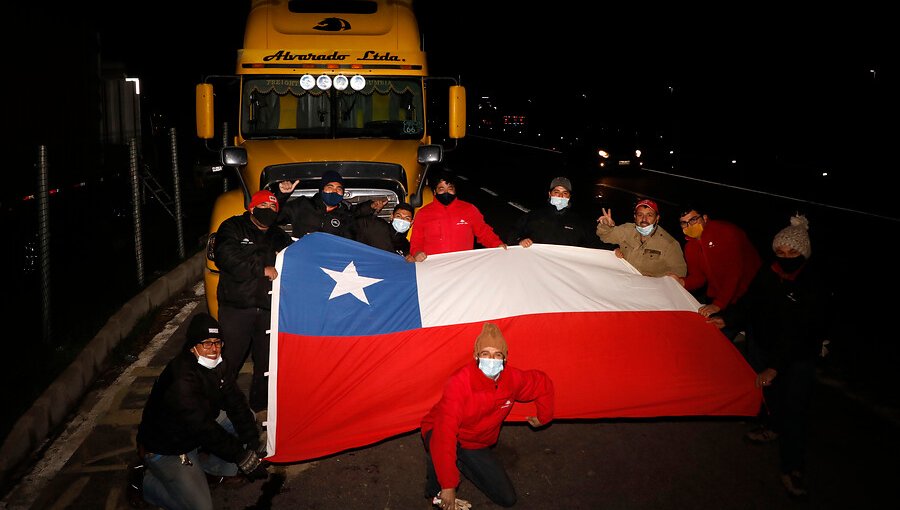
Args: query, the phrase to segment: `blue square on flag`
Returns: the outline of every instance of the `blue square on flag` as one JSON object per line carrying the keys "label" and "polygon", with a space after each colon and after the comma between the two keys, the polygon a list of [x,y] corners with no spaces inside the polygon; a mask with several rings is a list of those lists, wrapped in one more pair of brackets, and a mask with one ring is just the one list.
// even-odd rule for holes
{"label": "blue square on flag", "polygon": [[353,336],[382,334],[419,328],[421,324],[417,295],[415,264],[407,262],[402,256],[326,233],[312,233],[301,238],[285,250],[280,275],[279,331],[286,333],[317,336]]}

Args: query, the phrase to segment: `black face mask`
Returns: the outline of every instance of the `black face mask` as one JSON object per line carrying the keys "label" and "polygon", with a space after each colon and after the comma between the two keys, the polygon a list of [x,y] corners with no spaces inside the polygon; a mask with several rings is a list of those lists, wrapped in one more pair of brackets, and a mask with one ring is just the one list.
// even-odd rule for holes
{"label": "black face mask", "polygon": [[261,224],[265,227],[269,227],[276,223],[278,213],[272,209],[264,208],[260,208],[258,207],[253,210],[252,214],[255,219]]}
{"label": "black face mask", "polygon": [[781,268],[785,273],[792,273],[796,271],[805,263],[806,259],[803,255],[792,258],[788,258],[776,257],[776,262]]}
{"label": "black face mask", "polygon": [[435,198],[442,204],[446,206],[455,200],[456,196],[452,194],[446,192],[444,193],[435,194]]}

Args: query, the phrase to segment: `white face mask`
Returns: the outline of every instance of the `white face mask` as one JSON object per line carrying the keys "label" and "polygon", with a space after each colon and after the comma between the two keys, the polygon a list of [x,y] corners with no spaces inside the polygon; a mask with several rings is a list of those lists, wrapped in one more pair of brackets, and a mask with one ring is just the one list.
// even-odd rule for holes
{"label": "white face mask", "polygon": [[638,225],[635,226],[636,230],[643,236],[647,236],[651,235],[654,230],[656,226],[656,224],[652,224],[645,227],[642,227]]}
{"label": "white face mask", "polygon": [[394,218],[392,221],[392,225],[395,230],[400,233],[404,233],[408,231],[412,223],[401,218]]}
{"label": "white face mask", "polygon": [[504,368],[504,360],[489,358],[478,358],[478,368],[488,377],[493,379],[497,377]]}
{"label": "white face mask", "polygon": [[197,356],[197,362],[202,366],[209,369],[212,369],[218,366],[222,362],[222,358],[220,354],[216,359],[211,359],[205,356],[201,355],[194,349],[194,351]]}
{"label": "white face mask", "polygon": [[559,210],[561,210],[568,206],[569,198],[552,196],[550,198],[550,204],[554,206]]}

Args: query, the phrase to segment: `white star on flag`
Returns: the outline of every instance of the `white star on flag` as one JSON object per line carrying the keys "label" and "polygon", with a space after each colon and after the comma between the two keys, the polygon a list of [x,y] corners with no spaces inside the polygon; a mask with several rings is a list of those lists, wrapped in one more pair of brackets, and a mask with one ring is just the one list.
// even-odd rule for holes
{"label": "white star on flag", "polygon": [[358,275],[354,262],[351,261],[342,272],[340,272],[320,267],[320,269],[333,279],[336,283],[329,297],[330,300],[345,294],[351,294],[362,302],[369,304],[363,288],[367,287],[383,280]]}

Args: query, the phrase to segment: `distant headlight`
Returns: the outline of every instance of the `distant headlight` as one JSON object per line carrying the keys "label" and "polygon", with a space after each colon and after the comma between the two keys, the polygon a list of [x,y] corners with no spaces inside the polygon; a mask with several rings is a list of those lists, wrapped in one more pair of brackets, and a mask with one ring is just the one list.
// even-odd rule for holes
{"label": "distant headlight", "polygon": [[601,149],[599,150],[598,151],[598,156],[602,158],[607,159],[611,156],[610,155],[606,150]]}

